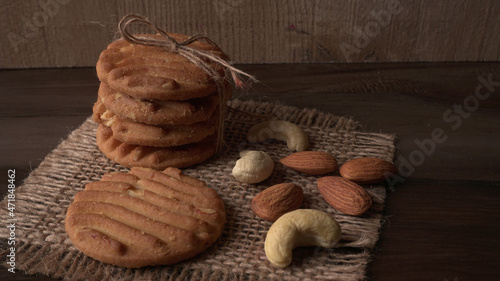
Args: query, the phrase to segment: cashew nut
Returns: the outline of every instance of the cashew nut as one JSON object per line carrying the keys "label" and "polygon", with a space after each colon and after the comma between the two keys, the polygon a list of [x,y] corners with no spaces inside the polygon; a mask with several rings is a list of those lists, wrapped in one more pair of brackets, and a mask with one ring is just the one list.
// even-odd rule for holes
{"label": "cashew nut", "polygon": [[238,181],[246,183],[257,183],[262,181],[268,178],[272,174],[274,167],[274,163],[270,156],[266,153],[262,151],[254,151],[246,150],[241,152],[240,153],[240,159],[236,161],[236,164],[232,170],[232,174]]}
{"label": "cashew nut", "polygon": [[295,124],[287,121],[279,120],[273,120],[271,121],[265,121],[254,126],[250,129],[247,135],[247,140],[250,142],[259,142],[263,141],[267,139],[275,139],[287,142],[287,145],[289,149],[298,151],[302,151],[306,150],[309,144],[308,137],[306,133],[302,129],[302,128]]}
{"label": "cashew nut", "polygon": [[271,264],[277,267],[283,268],[289,265],[292,260],[292,250],[297,247],[310,246],[318,246],[328,248],[332,247],[341,239],[341,230],[340,226],[335,219],[326,213],[318,210],[310,209],[299,209],[285,214],[275,221],[269,230],[265,242],[265,253]]}

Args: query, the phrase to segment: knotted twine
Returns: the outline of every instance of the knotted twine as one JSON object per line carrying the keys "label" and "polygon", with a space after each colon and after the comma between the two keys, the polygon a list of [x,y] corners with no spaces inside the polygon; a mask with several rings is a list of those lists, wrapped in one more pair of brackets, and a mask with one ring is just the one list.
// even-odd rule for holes
{"label": "knotted twine", "polygon": [[[224,82],[229,81],[228,74],[230,74],[236,88],[245,88],[250,86],[251,82],[259,82],[255,77],[234,67],[231,62],[209,52],[193,48],[189,46],[192,42],[202,41],[220,49],[217,44],[207,37],[199,34],[194,35],[181,42],[178,42],[163,30],[146,18],[138,15],[125,15],[118,24],[118,28],[122,38],[130,43],[163,48],[167,52],[179,54],[208,74],[215,82],[218,90],[220,113],[216,152],[217,153],[222,145],[224,129],[225,103],[223,103],[227,90]],[[127,29],[134,22],[146,25],[161,35],[161,39],[140,37],[130,33]],[[213,64],[224,67],[224,76],[214,68]],[[242,76],[247,78],[246,82],[242,80]]]}

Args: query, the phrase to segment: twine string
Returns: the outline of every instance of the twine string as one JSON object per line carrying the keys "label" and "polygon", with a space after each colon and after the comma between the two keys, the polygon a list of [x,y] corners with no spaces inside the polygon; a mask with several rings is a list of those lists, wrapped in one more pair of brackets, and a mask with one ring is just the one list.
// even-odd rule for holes
{"label": "twine string", "polygon": [[[255,77],[236,68],[228,61],[208,51],[204,51],[189,47],[189,45],[197,41],[203,41],[221,50],[212,40],[205,36],[197,34],[192,36],[181,42],[178,42],[168,34],[146,18],[138,15],[125,15],[119,23],[118,27],[122,38],[130,43],[164,48],[168,52],[176,53],[182,56],[208,74],[216,83],[219,96],[219,110],[220,116],[219,121],[216,153],[220,150],[223,141],[225,108],[225,104],[227,93],[225,82],[229,80],[228,71],[232,80],[237,88],[246,88],[250,86],[251,82],[259,82]],[[130,33],[127,27],[136,22],[145,25],[154,30],[157,34],[161,35],[161,39],[141,37]],[[223,75],[212,65],[221,66],[224,71]],[[242,81],[242,77],[246,77],[246,81]]]}
{"label": "twine string", "polygon": [[[119,23],[119,30],[123,39],[135,44],[161,47],[171,52],[177,53],[184,57],[194,64],[202,69],[206,72],[217,82],[223,82],[227,80],[226,76],[220,75],[206,60],[221,66],[229,73],[236,87],[241,88],[249,86],[249,83],[258,81],[255,77],[236,68],[228,61],[210,52],[189,47],[190,44],[197,41],[203,41],[218,48],[217,44],[207,37],[199,34],[194,35],[181,42],[178,42],[164,31],[146,18],[138,15],[126,15]],[[162,39],[139,37],[128,32],[128,28],[134,21],[148,26],[162,36]],[[247,78],[246,82],[242,81],[242,76]]]}

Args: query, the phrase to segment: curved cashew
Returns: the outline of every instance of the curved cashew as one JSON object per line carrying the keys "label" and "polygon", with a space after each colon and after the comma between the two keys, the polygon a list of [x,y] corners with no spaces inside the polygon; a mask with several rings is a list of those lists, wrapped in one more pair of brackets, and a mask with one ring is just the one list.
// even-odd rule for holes
{"label": "curved cashew", "polygon": [[250,129],[247,135],[247,140],[250,142],[258,142],[263,141],[267,139],[275,139],[287,142],[287,145],[289,149],[298,151],[302,151],[306,150],[309,144],[308,137],[306,133],[302,129],[302,128],[295,124],[287,121],[279,120],[273,120],[271,121],[265,121],[254,126]]}
{"label": "curved cashew", "polygon": [[273,266],[283,268],[289,265],[292,260],[292,250],[297,247],[310,246],[318,246],[327,248],[331,248],[340,240],[341,234],[341,230],[340,226],[335,219],[326,213],[318,210],[308,209],[299,209],[285,214],[275,221],[269,230],[265,242],[265,249],[266,255]]}
{"label": "curved cashew", "polygon": [[236,164],[233,169],[232,172],[233,175],[238,181],[246,183],[257,183],[262,181],[269,177],[272,173],[274,168],[274,163],[270,156],[266,153],[262,151],[252,151],[247,150],[240,152],[240,159],[236,161]]}

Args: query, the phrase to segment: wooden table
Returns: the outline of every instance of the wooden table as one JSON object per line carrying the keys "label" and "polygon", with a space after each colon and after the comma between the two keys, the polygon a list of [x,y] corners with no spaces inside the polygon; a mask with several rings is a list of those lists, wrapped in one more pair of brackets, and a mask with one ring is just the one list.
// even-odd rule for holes
{"label": "wooden table", "polygon": [[[394,63],[390,64],[306,64],[244,65],[238,66],[243,70],[256,75],[262,83],[246,93],[236,92],[236,98],[278,102],[299,107],[310,107],[340,115],[349,115],[363,124],[366,131],[398,134],[399,152],[397,162],[404,176],[391,189],[388,196],[385,213],[387,217],[368,272],[369,280],[460,280],[498,280],[500,274],[499,263],[500,245],[498,238],[500,231],[500,145],[500,63]],[[15,169],[17,186],[30,173],[57,144],[89,116],[96,97],[98,82],[94,68],[63,69],[0,70],[0,124],[1,128],[0,147],[0,187],[3,198],[7,189],[8,169]],[[52,280],[46,277],[26,277],[20,273],[12,274],[2,267],[0,275],[3,280]]]}

